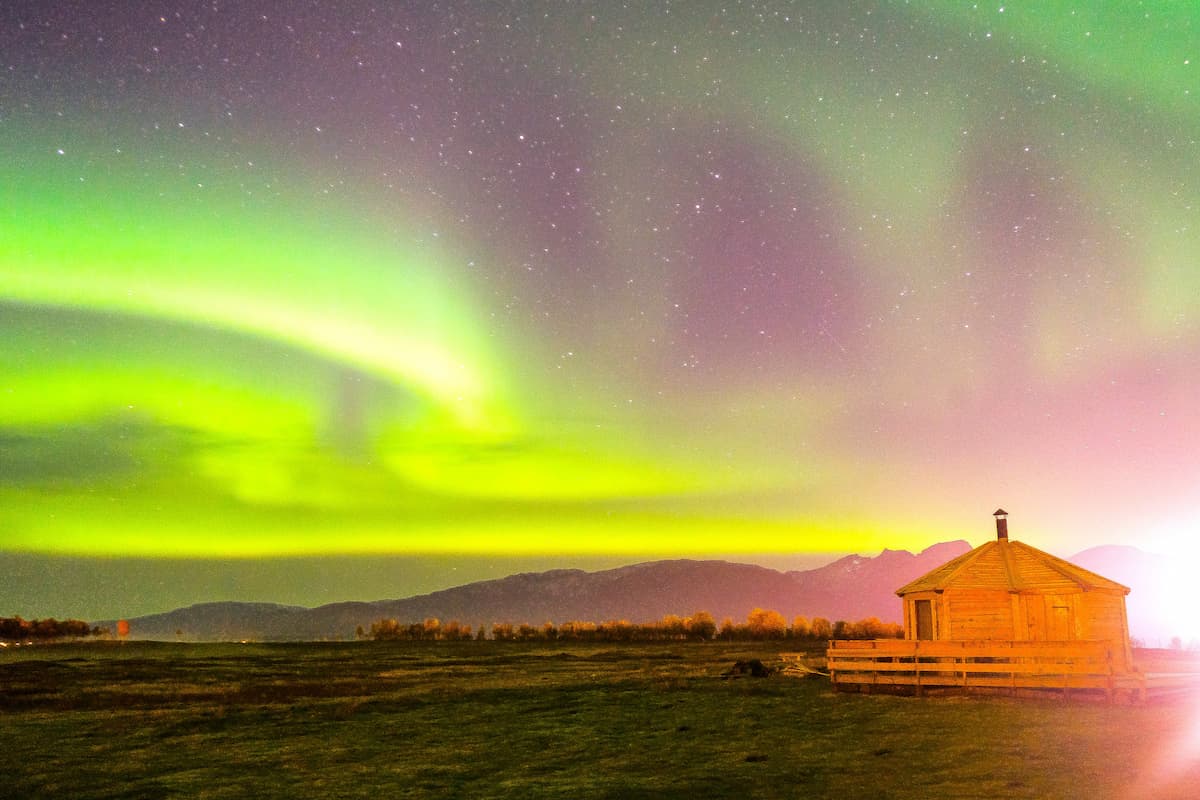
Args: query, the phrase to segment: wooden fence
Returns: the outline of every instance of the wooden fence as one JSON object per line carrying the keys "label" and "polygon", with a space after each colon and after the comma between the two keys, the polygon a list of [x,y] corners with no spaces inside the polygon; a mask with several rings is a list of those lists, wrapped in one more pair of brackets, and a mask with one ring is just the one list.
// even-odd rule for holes
{"label": "wooden fence", "polygon": [[873,687],[921,695],[925,689],[949,687],[1015,691],[1019,689],[1060,690],[1065,697],[1073,690],[1101,691],[1111,701],[1118,690],[1136,691],[1141,699],[1145,699],[1145,680],[1139,673],[1124,671],[1122,654],[1113,650],[1119,646],[1107,641],[1068,641],[1064,642],[994,641],[833,640],[827,651],[827,665],[834,691],[872,691]]}

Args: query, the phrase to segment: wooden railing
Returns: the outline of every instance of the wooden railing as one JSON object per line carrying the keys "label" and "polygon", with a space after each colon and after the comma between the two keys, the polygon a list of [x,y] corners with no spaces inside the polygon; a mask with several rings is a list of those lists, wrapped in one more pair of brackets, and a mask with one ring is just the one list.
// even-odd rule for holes
{"label": "wooden railing", "polygon": [[854,689],[870,691],[872,686],[905,687],[919,695],[927,687],[987,687],[997,689],[1059,689],[1066,693],[1075,689],[1103,690],[1110,700],[1115,689],[1139,689],[1138,676],[1123,669],[1122,652],[1110,641],[1069,641],[1063,642],[995,641],[833,640],[827,651],[827,664],[834,690]]}

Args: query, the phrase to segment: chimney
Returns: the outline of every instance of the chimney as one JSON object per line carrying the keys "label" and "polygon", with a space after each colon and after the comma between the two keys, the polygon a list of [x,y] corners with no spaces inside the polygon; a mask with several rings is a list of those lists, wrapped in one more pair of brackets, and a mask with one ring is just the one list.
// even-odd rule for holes
{"label": "chimney", "polygon": [[1008,542],[1007,516],[1007,512],[1002,509],[998,509],[992,514],[996,519],[996,523],[997,541]]}

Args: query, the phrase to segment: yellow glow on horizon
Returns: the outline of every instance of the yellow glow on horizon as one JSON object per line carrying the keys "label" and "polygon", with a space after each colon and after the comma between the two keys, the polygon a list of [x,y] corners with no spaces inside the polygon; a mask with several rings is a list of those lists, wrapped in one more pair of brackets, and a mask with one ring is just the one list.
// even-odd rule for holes
{"label": "yellow glow on horizon", "polygon": [[[642,511],[600,512],[564,505],[559,515],[552,509],[505,505],[481,507],[473,523],[466,514],[449,523],[439,520],[436,506],[417,505],[408,513],[377,499],[371,511],[344,516],[335,501],[319,507],[200,503],[204,516],[190,514],[186,503],[167,512],[149,491],[135,503],[89,493],[58,493],[53,517],[24,514],[10,506],[16,494],[0,489],[0,504],[10,504],[0,515],[0,521],[11,533],[10,550],[66,555],[247,558],[316,555],[506,555],[641,556],[671,553],[678,557],[705,558],[715,553],[750,552],[766,555],[876,553],[883,549],[908,549],[916,553],[938,540],[927,532],[903,532],[867,523],[831,525],[825,521],[698,517]],[[248,491],[271,493],[270,484],[255,484]],[[287,497],[290,486],[277,491]]]}

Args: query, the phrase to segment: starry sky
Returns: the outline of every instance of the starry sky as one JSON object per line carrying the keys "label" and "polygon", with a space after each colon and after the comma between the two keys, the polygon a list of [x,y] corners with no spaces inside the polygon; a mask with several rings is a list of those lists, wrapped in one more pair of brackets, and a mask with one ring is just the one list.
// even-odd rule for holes
{"label": "starry sky", "polygon": [[528,567],[597,565],[673,556],[802,561],[992,536],[991,511],[1006,507],[1014,537],[1064,556],[1097,544],[1133,544],[1155,552],[1200,553],[1200,263],[1200,32],[1188,3],[736,2],[11,2],[0,7],[0,553],[22,591],[0,589],[0,614],[116,615],[211,599],[269,599],[302,603],[401,596],[462,581]]}

